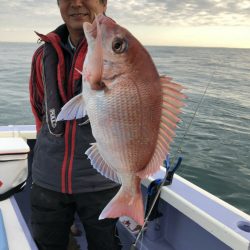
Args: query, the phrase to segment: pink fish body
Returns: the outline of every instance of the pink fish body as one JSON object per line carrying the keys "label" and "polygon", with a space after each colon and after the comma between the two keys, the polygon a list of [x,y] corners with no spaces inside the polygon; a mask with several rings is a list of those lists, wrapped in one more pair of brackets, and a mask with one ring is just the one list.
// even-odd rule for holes
{"label": "pink fish body", "polygon": [[179,120],[178,116],[184,96],[181,92],[182,86],[172,82],[170,78],[160,77],[154,64],[149,54],[136,38],[126,30],[104,15],[98,15],[92,25],[84,22],[84,30],[88,43],[88,50],[83,68],[83,82],[82,93],[71,100],[63,108],[57,119],[64,120],[79,118],[87,114],[91,123],[92,131],[96,141],[86,152],[94,168],[103,175],[122,184],[118,193],[108,204],[101,213],[100,218],[115,218],[125,215],[130,217],[142,225],[144,221],[144,210],[140,185],[141,179],[145,178],[159,170],[161,164],[169,150],[169,146],[175,133],[176,124]]}

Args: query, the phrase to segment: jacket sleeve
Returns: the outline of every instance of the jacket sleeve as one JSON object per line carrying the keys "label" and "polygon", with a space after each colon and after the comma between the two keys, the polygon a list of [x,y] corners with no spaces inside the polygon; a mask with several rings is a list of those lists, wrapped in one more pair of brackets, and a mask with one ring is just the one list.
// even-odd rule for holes
{"label": "jacket sleeve", "polygon": [[42,77],[42,67],[43,49],[43,45],[36,50],[36,51],[33,56],[31,68],[30,80],[29,81],[30,102],[32,111],[35,119],[36,127],[37,132],[39,132],[42,124],[42,119],[44,112],[43,108],[44,96],[44,91]]}

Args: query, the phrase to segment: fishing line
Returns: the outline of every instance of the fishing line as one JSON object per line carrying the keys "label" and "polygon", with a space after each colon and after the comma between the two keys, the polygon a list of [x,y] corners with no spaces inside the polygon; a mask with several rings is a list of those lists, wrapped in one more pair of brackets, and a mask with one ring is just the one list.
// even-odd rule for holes
{"label": "fishing line", "polygon": [[[217,70],[217,66],[214,71],[208,83],[196,108],[186,129],[184,134],[181,139],[181,140],[177,149],[177,152],[171,161],[171,162],[170,166],[174,166],[173,165],[176,160],[178,154],[182,153],[183,146],[184,144],[184,140],[186,137],[195,118],[202,103],[209,87],[211,84],[215,74]],[[142,234],[143,237],[144,229],[145,227],[151,214],[157,200],[161,192],[162,188],[163,187],[167,177],[167,174],[165,174],[165,175],[156,194],[148,213],[140,230],[138,234],[134,243],[131,247],[131,250],[136,249],[136,246]],[[141,242],[141,250],[142,248],[142,240]]]}
{"label": "fishing line", "polygon": [[[178,148],[173,161],[171,164],[176,160],[177,155],[181,154],[183,151],[184,141],[190,129],[193,122],[204,99],[206,95],[207,91],[211,84],[214,78],[214,76],[217,71],[218,66],[216,66],[206,87],[199,102],[189,123],[186,130],[185,131],[184,135],[182,136],[181,141],[179,144]],[[180,172],[180,173],[184,171],[182,170],[178,171]]]}

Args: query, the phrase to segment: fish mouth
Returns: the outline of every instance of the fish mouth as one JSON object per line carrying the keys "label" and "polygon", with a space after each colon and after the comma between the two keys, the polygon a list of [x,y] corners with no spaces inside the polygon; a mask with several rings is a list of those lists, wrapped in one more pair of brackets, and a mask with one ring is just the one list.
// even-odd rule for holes
{"label": "fish mouth", "polygon": [[84,32],[86,32],[91,36],[94,38],[96,38],[97,34],[97,17],[95,17],[94,21],[92,23],[88,22],[85,22],[83,26],[84,30]]}
{"label": "fish mouth", "polygon": [[86,72],[88,72],[88,81],[92,90],[101,90],[105,88],[105,84],[102,80],[103,70],[103,57],[102,38],[102,34],[99,21],[99,15],[95,16],[95,20],[91,23],[87,22],[84,22],[83,25],[84,31],[89,45],[90,47],[93,42],[93,52],[86,67]]}
{"label": "fish mouth", "polygon": [[88,32],[91,35],[95,38],[96,38],[97,28],[97,26],[100,26],[103,22],[104,24],[107,20],[111,20],[114,21],[111,18],[107,17],[102,14],[97,14],[99,15],[95,15],[95,18],[92,23],[88,22],[85,22],[84,25],[84,31]]}

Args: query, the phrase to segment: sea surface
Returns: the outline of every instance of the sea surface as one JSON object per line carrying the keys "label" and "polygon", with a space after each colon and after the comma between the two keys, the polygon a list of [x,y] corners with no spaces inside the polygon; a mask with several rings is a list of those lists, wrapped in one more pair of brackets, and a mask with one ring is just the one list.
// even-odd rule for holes
{"label": "sea surface", "polygon": [[[184,92],[188,96],[181,122],[177,131],[177,136],[171,148],[171,154],[172,160],[180,155],[184,158],[181,168],[178,170],[178,174],[211,193],[249,214],[250,214],[250,49],[209,48],[175,47],[156,47],[152,46],[147,48],[153,59],[160,73],[172,77],[174,81],[183,84],[186,88]],[[4,125],[35,124],[29,104],[29,95],[28,86],[32,54],[39,45],[26,43],[0,43],[0,126]]]}

